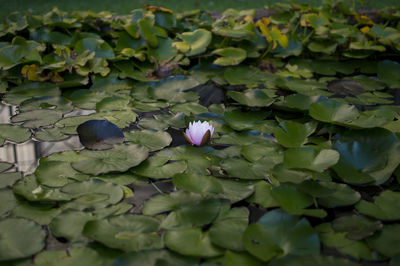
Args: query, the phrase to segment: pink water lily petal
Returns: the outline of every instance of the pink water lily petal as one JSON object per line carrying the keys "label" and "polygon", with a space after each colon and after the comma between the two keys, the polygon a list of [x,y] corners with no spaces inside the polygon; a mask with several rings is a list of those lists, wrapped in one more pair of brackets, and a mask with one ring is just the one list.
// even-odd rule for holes
{"label": "pink water lily petal", "polygon": [[215,128],[206,121],[202,122],[200,120],[198,121],[189,123],[189,127],[185,132],[187,136],[190,140],[191,144],[198,146],[200,146],[202,142],[202,140],[204,136],[209,129],[210,133],[210,139],[212,136]]}

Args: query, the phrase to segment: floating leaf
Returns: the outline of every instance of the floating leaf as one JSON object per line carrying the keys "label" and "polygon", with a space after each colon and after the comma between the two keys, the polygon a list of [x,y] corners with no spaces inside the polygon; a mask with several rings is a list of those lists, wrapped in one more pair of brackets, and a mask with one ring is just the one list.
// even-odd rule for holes
{"label": "floating leaf", "polygon": [[219,49],[213,51],[213,54],[216,54],[222,57],[217,58],[213,63],[217,65],[226,66],[231,66],[240,64],[244,59],[246,59],[247,55],[246,51],[240,48],[228,47],[227,48],[223,48]]}
{"label": "floating leaf", "polygon": [[105,245],[111,248],[115,248],[123,250],[126,252],[150,249],[158,249],[163,247],[162,239],[156,232],[159,227],[159,221],[154,218],[141,215],[136,215],[128,214],[126,215],[118,216],[103,220],[93,221],[86,223],[83,233],[85,236],[100,242]]}
{"label": "floating leaf", "polygon": [[182,39],[182,42],[175,42],[174,44],[176,48],[184,53],[188,56],[192,56],[197,55],[205,51],[211,41],[212,37],[212,33],[204,29],[198,29],[191,32],[185,32],[179,35],[179,38]]}
{"label": "floating leaf", "polygon": [[242,93],[243,92],[232,91],[228,91],[227,94],[229,96],[239,103],[243,105],[244,105],[252,107],[265,107],[269,106],[275,101],[274,99],[269,97],[267,93],[267,91],[260,89],[250,89],[252,90],[247,90]]}
{"label": "floating leaf", "polygon": [[318,172],[322,172],[326,169],[336,164],[339,160],[339,154],[337,151],[330,149],[325,149],[318,151],[313,148],[309,147],[301,147],[289,149],[284,152],[284,163],[285,167],[289,168],[293,168],[306,169],[313,170]]}
{"label": "floating leaf", "polygon": [[76,265],[82,263],[88,265],[101,265],[104,261],[102,257],[94,250],[86,247],[73,247],[67,250],[47,250],[40,253],[36,255],[34,259],[35,265],[46,265],[50,262],[54,262],[57,261],[57,264],[61,266]]}
{"label": "floating leaf", "polygon": [[90,120],[85,122],[77,127],[77,132],[79,136],[80,141],[86,148],[95,150],[99,150],[108,149],[112,148],[114,144],[118,144],[122,143],[124,139],[124,135],[120,129],[114,124],[106,120]]}
{"label": "floating leaf", "polygon": [[101,151],[95,151],[83,150],[78,154],[82,157],[81,161],[74,162],[71,164],[73,168],[83,173],[96,175],[101,174],[117,171],[123,172],[139,164],[147,158],[148,154],[148,149],[143,146],[139,145],[117,145],[112,149]]}
{"label": "floating leaf", "polygon": [[398,255],[399,251],[396,243],[398,243],[400,234],[399,235],[400,230],[400,226],[397,224],[390,225],[384,225],[381,231],[379,231],[373,236],[367,239],[367,242],[370,247],[382,254],[388,257],[392,257]]}
{"label": "floating leaf", "polygon": [[157,132],[152,131],[148,130],[142,130],[140,131],[136,131],[126,132],[126,140],[132,142],[136,144],[140,144],[146,147],[151,151],[159,150],[169,145],[172,141],[172,139],[170,135],[166,132],[159,131]]}
{"label": "floating leaf", "polygon": [[279,143],[286,147],[291,148],[297,147],[301,146],[306,143],[308,137],[315,131],[317,124],[313,123],[307,123],[303,124],[292,121],[281,121],[278,127],[274,127],[274,135],[277,139]]}
{"label": "floating leaf", "polygon": [[246,230],[248,223],[248,218],[249,214],[247,208],[233,208],[229,210],[220,214],[220,215],[213,224],[209,232],[209,236],[212,243],[220,247],[228,249],[237,251],[241,251],[245,250],[241,241],[237,241],[242,239],[244,231]]}
{"label": "floating leaf", "polygon": [[46,235],[45,231],[41,227],[41,226],[32,221],[24,219],[14,218],[8,218],[0,221],[0,232],[2,236],[0,240],[0,261],[10,260],[28,257],[42,250],[45,246],[45,239]]}
{"label": "floating leaf", "polygon": [[382,220],[388,221],[395,220],[399,220],[400,216],[399,212],[400,208],[399,199],[400,201],[400,193],[388,190],[384,190],[379,196],[374,197],[374,203],[363,200],[356,204],[356,209],[362,214],[366,215]]}
{"label": "floating leaf", "polygon": [[209,236],[208,232],[202,232],[201,229],[195,228],[197,229],[190,229],[170,230],[166,232],[164,237],[165,245],[170,249],[180,254],[188,256],[211,257],[215,257],[222,254],[222,249],[219,248],[213,245]]}
{"label": "floating leaf", "polygon": [[393,133],[385,129],[376,128],[367,130],[350,131],[338,136],[337,140],[334,144],[333,148],[337,150],[340,154],[339,162],[333,168],[340,178],[349,183],[360,184],[364,184],[369,183],[374,184],[380,184],[385,182],[391,175],[399,163],[400,150],[399,149],[400,142],[397,136]]}
{"label": "floating leaf", "polygon": [[31,132],[27,129],[20,126],[8,124],[0,124],[0,146],[2,146],[3,145],[5,140],[7,139],[14,142],[19,143],[26,142],[24,141],[28,140],[31,135]]}
{"label": "floating leaf", "polygon": [[382,225],[380,221],[376,221],[366,218],[362,216],[350,215],[352,216],[343,216],[336,219],[332,222],[332,228],[337,232],[346,232],[346,238],[353,240],[360,240],[365,238],[374,234],[374,232],[382,228]]}
{"label": "floating leaf", "polygon": [[288,214],[281,210],[277,209],[268,212],[256,223],[249,225],[244,234],[243,243],[247,251],[258,258],[264,261],[268,261],[275,257],[280,257],[290,255],[318,255],[320,247],[318,236],[305,218],[300,219],[299,217]]}

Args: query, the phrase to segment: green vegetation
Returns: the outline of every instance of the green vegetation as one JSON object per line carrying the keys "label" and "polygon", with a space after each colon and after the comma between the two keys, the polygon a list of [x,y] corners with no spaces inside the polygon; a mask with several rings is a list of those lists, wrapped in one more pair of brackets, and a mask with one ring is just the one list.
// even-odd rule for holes
{"label": "green vegetation", "polygon": [[[120,16],[89,11],[65,12],[55,9],[43,15],[10,14],[0,26],[0,94],[3,104],[18,107],[18,111],[6,124],[0,124],[0,145],[6,147],[32,141],[60,142],[78,135],[83,147],[40,157],[38,166],[31,175],[17,171],[18,165],[0,161],[0,262],[9,265],[216,265],[355,265],[374,262],[397,265],[400,259],[400,74],[400,8],[382,11],[357,11],[342,1],[328,1],[316,7],[297,4],[277,4],[264,11],[228,9],[219,15],[200,10],[176,13],[166,8],[151,5]],[[90,110],[89,114],[80,114],[81,110]]]}
{"label": "green vegetation", "polygon": [[[209,10],[213,10],[221,12],[228,8],[245,9],[262,8],[266,5],[270,5],[282,1],[270,0],[217,0],[211,1],[189,0],[184,1],[178,0],[154,0],[150,1],[142,0],[116,0],[112,1],[106,0],[91,1],[71,0],[67,1],[49,0],[20,0],[6,1],[1,1],[0,17],[4,17],[13,12],[18,11],[23,13],[31,11],[35,14],[42,14],[49,11],[56,6],[60,9],[66,11],[85,10],[89,10],[97,12],[104,11],[114,12],[118,14],[127,14],[132,10],[138,8],[143,8],[145,4],[163,6],[178,12],[197,9]],[[400,2],[396,0],[383,0],[379,1],[373,0],[366,0],[362,2],[357,1],[356,5],[360,8],[383,8],[395,6],[400,6]],[[317,6],[324,2],[321,0],[298,0],[297,3],[305,3]],[[347,2],[352,5],[352,0]]]}

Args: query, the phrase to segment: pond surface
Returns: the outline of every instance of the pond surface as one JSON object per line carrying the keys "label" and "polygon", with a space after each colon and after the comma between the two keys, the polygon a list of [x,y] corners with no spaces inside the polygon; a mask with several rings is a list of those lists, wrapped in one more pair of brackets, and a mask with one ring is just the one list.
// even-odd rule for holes
{"label": "pond surface", "polygon": [[166,8],[147,6],[126,16],[88,12],[66,13],[56,9],[42,16],[11,14],[0,27],[0,263],[7,265],[98,265],[102,266],[141,265],[201,265],[205,266],[244,265],[395,265],[399,264],[400,223],[400,66],[398,56],[400,37],[400,11],[356,12],[340,1],[333,1],[315,8],[293,4],[276,6],[264,12],[229,10],[221,14],[196,11],[176,14]]}

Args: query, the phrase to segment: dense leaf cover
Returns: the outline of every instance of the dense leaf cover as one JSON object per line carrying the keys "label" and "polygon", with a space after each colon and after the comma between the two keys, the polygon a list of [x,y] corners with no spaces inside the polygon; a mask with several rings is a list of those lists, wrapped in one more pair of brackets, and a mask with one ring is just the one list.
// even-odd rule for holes
{"label": "dense leaf cover", "polygon": [[[60,141],[78,133],[86,149],[55,153],[41,159],[34,174],[15,173],[12,163],[0,162],[0,262],[9,265],[221,265],[353,265],[365,262],[398,265],[400,258],[400,88],[400,10],[370,11],[354,11],[340,1],[329,1],[318,8],[295,4],[280,4],[261,10],[226,10],[223,14],[195,10],[177,14],[166,8],[147,6],[124,17],[109,13],[78,12],[66,13],[56,9],[42,16],[10,14],[0,26],[0,91],[3,103],[18,107],[19,112],[6,124],[0,124],[0,145],[24,142],[29,139],[37,141]],[[185,142],[183,131],[191,121],[207,121],[215,127],[214,136],[208,146],[196,147]],[[70,115],[76,109],[95,110],[89,115]]]}

